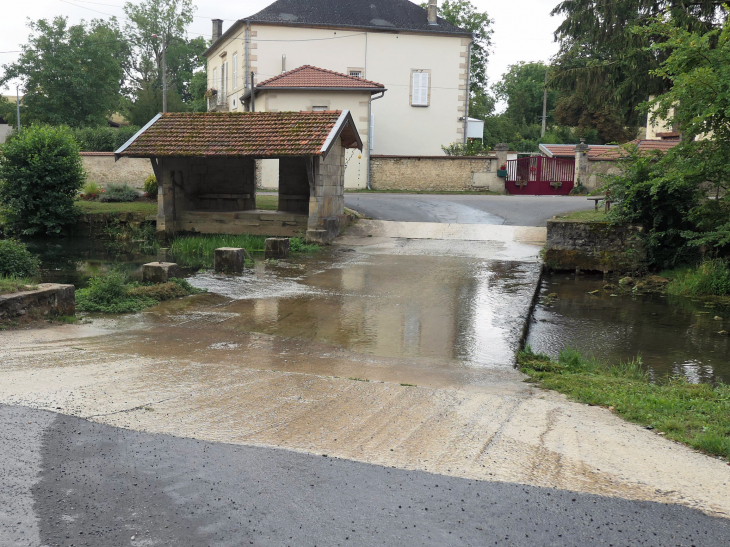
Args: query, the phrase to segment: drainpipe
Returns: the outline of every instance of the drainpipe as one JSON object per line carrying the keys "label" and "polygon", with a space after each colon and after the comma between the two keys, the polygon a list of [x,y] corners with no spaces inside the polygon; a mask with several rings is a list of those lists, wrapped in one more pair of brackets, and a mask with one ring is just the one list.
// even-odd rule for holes
{"label": "drainpipe", "polygon": [[472,33],[472,41],[469,43],[467,53],[467,78],[466,82],[465,103],[464,130],[463,143],[466,145],[468,141],[467,137],[468,131],[469,106],[470,92],[470,81],[471,59],[471,50],[474,39],[474,35]]}
{"label": "drainpipe", "polygon": [[383,98],[385,92],[383,90],[378,97],[373,97],[372,93],[368,105],[368,142],[367,159],[368,157],[367,166],[367,178],[366,187],[368,190],[372,190],[371,181],[371,145],[372,147],[371,138],[372,107],[372,101],[377,100]]}
{"label": "drainpipe", "polygon": [[245,43],[245,91],[248,91],[249,87],[249,53],[250,31],[250,22],[246,20]]}

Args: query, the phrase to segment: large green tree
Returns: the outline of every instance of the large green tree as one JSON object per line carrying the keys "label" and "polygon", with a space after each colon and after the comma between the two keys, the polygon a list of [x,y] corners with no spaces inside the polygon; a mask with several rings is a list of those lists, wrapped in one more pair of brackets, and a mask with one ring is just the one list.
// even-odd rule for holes
{"label": "large green tree", "polygon": [[196,9],[191,0],[146,0],[137,4],[127,3],[124,8],[129,20],[125,27],[125,31],[133,47],[133,56],[129,73],[131,85],[130,99],[126,110],[131,122],[141,125],[147,122],[151,116],[162,110],[162,68],[163,48],[166,48],[166,55],[169,111],[182,111],[194,109],[193,102],[198,96],[193,80],[195,73],[206,67],[202,54],[208,46],[203,38],[188,39],[186,28],[193,20],[193,14]]}
{"label": "large green tree", "polygon": [[[549,68],[541,62],[521,62],[509,66],[508,72],[503,75],[501,81],[493,86],[494,93],[498,99],[507,103],[507,108],[505,113],[509,119],[516,123],[535,124],[541,123],[542,119],[546,72]],[[558,92],[549,88],[548,92],[547,109],[549,120],[558,96]]]}
{"label": "large green tree", "polygon": [[641,121],[637,107],[650,95],[667,91],[667,81],[652,73],[666,57],[663,52],[649,49],[651,45],[663,39],[656,34],[634,31],[646,26],[657,15],[664,14],[672,18],[678,26],[692,32],[707,32],[717,25],[725,11],[724,2],[709,0],[562,0],[551,13],[565,18],[554,34],[561,46],[556,58],[553,82],[567,95],[576,93],[588,111],[599,112],[604,108],[609,108],[618,115],[622,125],[638,125]]}
{"label": "large green tree", "polygon": [[114,17],[106,21],[96,20],[69,25],[66,17],[57,17],[52,20],[42,19],[28,24],[31,30],[27,44],[21,46],[22,52],[16,62],[4,65],[0,88],[14,81],[19,81],[23,91],[23,116],[26,122],[37,122],[58,125],[82,126],[104,124],[110,115],[119,107],[121,98],[121,86],[124,79],[124,64],[128,57],[128,49]]}

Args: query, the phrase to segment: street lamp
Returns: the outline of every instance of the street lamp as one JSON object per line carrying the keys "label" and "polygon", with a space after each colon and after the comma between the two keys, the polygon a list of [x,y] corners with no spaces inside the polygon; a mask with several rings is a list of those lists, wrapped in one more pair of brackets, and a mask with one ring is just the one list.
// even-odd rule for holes
{"label": "street lamp", "polygon": [[163,113],[167,113],[167,89],[166,66],[166,43],[164,39],[160,36],[156,34],[152,34],[152,38],[162,38],[162,74],[163,96],[163,102],[162,109]]}

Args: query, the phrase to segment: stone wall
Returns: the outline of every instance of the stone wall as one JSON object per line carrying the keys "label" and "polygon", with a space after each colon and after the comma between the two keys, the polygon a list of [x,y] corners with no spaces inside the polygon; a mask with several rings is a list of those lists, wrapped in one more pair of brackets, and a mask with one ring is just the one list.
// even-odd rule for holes
{"label": "stone wall", "polygon": [[69,316],[75,314],[75,289],[73,285],[46,284],[39,284],[37,290],[0,295],[0,321],[10,321],[20,319],[39,319],[48,315],[60,315]]}
{"label": "stone wall", "polygon": [[621,173],[621,170],[615,162],[611,161],[593,161],[589,160],[587,173],[581,177],[581,182],[589,191],[593,191],[603,186],[608,181],[605,175],[616,175]]}
{"label": "stone wall", "polygon": [[585,222],[553,219],[548,221],[545,262],[549,268],[560,270],[588,270],[605,272],[616,271],[633,271],[642,269],[646,261],[646,252],[640,237],[643,230],[642,226],[630,225],[617,226],[606,222]]}
{"label": "stone wall", "polygon": [[142,190],[144,186],[144,180],[151,175],[154,175],[150,160],[145,158],[121,158],[116,163],[113,152],[81,152],[83,165],[89,181],[95,182],[103,186],[110,184],[128,184],[134,188]]}
{"label": "stone wall", "polygon": [[436,191],[453,191],[488,190],[505,194],[504,178],[497,177],[498,158],[490,156],[482,157],[416,156],[409,157],[372,155],[370,167],[370,178],[372,190]]}
{"label": "stone wall", "polygon": [[309,204],[309,212],[307,236],[308,241],[319,243],[327,243],[337,236],[347,223],[347,217],[344,212],[345,149],[340,146],[333,146],[326,158],[314,157],[313,173],[314,177],[314,187],[311,192]]}

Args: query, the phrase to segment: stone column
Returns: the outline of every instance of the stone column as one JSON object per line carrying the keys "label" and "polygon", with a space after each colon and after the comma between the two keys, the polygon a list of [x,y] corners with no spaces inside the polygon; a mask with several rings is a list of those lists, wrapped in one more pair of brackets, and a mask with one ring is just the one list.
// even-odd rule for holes
{"label": "stone column", "polygon": [[494,150],[496,154],[497,158],[497,169],[500,169],[503,164],[506,163],[509,149],[509,145],[504,143],[500,143],[494,146]]}
{"label": "stone column", "polygon": [[159,170],[161,177],[158,181],[158,202],[157,231],[159,236],[164,237],[173,235],[174,231],[174,198],[175,198],[172,174],[169,161],[163,158],[158,158]]}
{"label": "stone column", "polygon": [[575,164],[574,185],[577,186],[581,182],[584,186],[588,184],[589,175],[588,160],[588,151],[590,150],[590,146],[585,143],[585,138],[580,138],[580,144],[576,145],[575,150]]}

